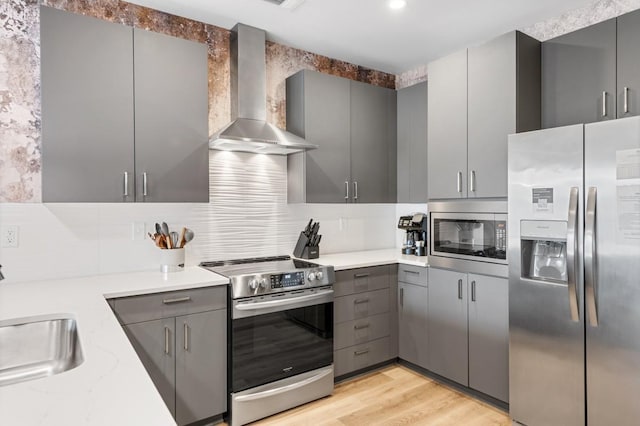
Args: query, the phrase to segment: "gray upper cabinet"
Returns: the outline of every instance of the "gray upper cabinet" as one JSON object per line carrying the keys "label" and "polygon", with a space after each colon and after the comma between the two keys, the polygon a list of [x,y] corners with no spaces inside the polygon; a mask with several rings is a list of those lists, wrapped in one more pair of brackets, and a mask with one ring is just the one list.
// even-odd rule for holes
{"label": "gray upper cabinet", "polygon": [[396,201],[396,143],[395,128],[396,102],[395,91],[320,73],[315,71],[303,70],[287,78],[287,129],[320,147],[303,153],[292,154],[287,157],[288,175],[288,203],[336,203],[355,202],[376,203]]}
{"label": "gray upper cabinet", "polygon": [[426,203],[428,198],[427,191],[427,90],[427,81],[397,91],[397,202],[402,203]]}
{"label": "gray upper cabinet", "polygon": [[428,310],[429,366],[431,371],[465,386],[469,384],[468,367],[468,345],[467,274],[434,268],[430,268],[428,274]]}
{"label": "gray upper cabinet", "polygon": [[435,61],[429,64],[428,91],[428,194],[430,199],[441,199],[464,198],[467,194],[466,176],[467,168],[467,51],[463,50]]}
{"label": "gray upper cabinet", "polygon": [[426,369],[429,369],[428,360],[428,339],[427,332],[428,292],[425,279],[425,285],[416,285],[403,282],[398,282],[398,336],[399,340],[398,345],[398,357]]}
{"label": "gray upper cabinet", "polygon": [[125,325],[124,330],[156,388],[160,394],[170,412],[175,416],[175,337],[175,325],[173,317],[157,320]]}
{"label": "gray upper cabinet", "polygon": [[134,153],[133,140],[134,132],[133,49],[131,27],[113,24],[93,18],[72,14],[47,7],[41,7],[42,126],[43,174],[43,202],[118,202],[134,200]]}
{"label": "gray upper cabinet", "polygon": [[193,314],[176,318],[176,374],[175,381],[176,389],[175,394],[176,404],[175,417],[178,424],[182,425],[192,423],[226,411],[226,377],[227,371],[226,354],[226,309]]}
{"label": "gray upper cabinet", "polygon": [[640,10],[635,11],[618,17],[617,22],[617,117],[621,118],[636,115],[640,115],[640,73],[637,71],[640,70]]}
{"label": "gray upper cabinet", "polygon": [[48,202],[208,202],[208,82],[207,49],[205,45],[41,6],[43,137],[43,201]]}
{"label": "gray upper cabinet", "polygon": [[312,71],[300,71],[286,80],[287,104],[287,130],[305,138],[310,142],[320,146],[316,149],[288,156],[288,202],[325,203],[343,203],[347,201],[347,195],[350,178],[350,85],[348,80]]}
{"label": "gray upper cabinet", "polygon": [[543,127],[548,128],[583,123],[602,121],[616,118],[616,19],[611,19],[544,42],[542,48],[542,75]]}
{"label": "gray upper cabinet", "polygon": [[482,45],[468,49],[468,174],[464,177],[468,180],[467,193],[469,198],[494,198],[507,196],[507,143],[509,134],[531,130],[540,128],[540,42],[514,30]]}
{"label": "gray upper cabinet", "polygon": [[350,128],[351,134],[350,155],[351,163],[352,201],[363,203],[396,203],[396,123],[388,118],[395,117],[396,101],[396,91],[360,82],[350,81],[351,94],[350,109],[351,124]]}
{"label": "gray upper cabinet", "polygon": [[508,403],[509,366],[508,317],[508,279],[469,274],[468,279],[471,293],[468,304],[469,316],[469,387]]}
{"label": "gray upper cabinet", "polygon": [[134,43],[135,61],[134,70],[135,92],[135,147],[136,169],[136,201],[155,202],[209,202],[208,131],[208,77],[207,50],[204,44],[134,28]]}

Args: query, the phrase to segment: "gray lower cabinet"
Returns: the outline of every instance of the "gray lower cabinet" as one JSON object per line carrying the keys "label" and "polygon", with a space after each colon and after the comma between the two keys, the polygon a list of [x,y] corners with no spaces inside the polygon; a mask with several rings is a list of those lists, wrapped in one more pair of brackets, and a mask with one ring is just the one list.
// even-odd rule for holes
{"label": "gray lower cabinet", "polygon": [[43,202],[129,202],[136,201],[159,202],[208,202],[208,70],[206,45],[42,6],[41,13],[43,180]]}
{"label": "gray lower cabinet", "polygon": [[287,156],[288,178],[288,203],[391,203],[396,201],[396,95],[394,90],[375,86],[309,70],[303,70],[287,78],[286,84],[287,96],[287,130],[317,144],[320,148]]}
{"label": "gray lower cabinet", "polygon": [[227,398],[227,326],[226,287],[213,287],[114,299],[110,303],[123,328],[160,394],[179,425],[184,425],[223,414],[226,410]]}
{"label": "gray lower cabinet", "polygon": [[640,73],[638,73],[640,66],[640,9],[632,12],[622,15],[617,18],[617,114],[618,118],[640,115]]}
{"label": "gray lower cabinet", "polygon": [[395,331],[397,327],[395,266],[385,265],[375,267],[336,271],[334,309],[334,360],[335,376],[339,377],[376,364],[393,359],[397,356],[397,336]]}
{"label": "gray lower cabinet", "polygon": [[509,368],[508,315],[508,279],[479,275],[469,274],[468,278],[470,289],[470,296],[468,305],[469,343],[469,387],[503,401],[508,401]]}
{"label": "gray lower cabinet", "polygon": [[427,186],[428,179],[427,168],[427,81],[397,91],[397,203],[426,203],[428,199]]}
{"label": "gray lower cabinet", "polygon": [[[611,19],[547,41],[542,44],[542,76],[543,128],[549,128],[582,123],[588,123],[612,119],[616,118],[616,19]],[[628,72],[636,73],[635,68]]]}
{"label": "gray lower cabinet", "polygon": [[467,304],[467,274],[452,271],[430,268],[429,273],[428,306],[429,366],[431,371],[465,386],[468,386],[468,340],[467,323],[468,319]]}
{"label": "gray lower cabinet", "polygon": [[428,195],[430,199],[442,199],[465,198],[467,194],[467,113],[467,49],[429,63],[428,95]]}
{"label": "gray lower cabinet", "polygon": [[429,369],[442,376],[502,401],[508,402],[509,361],[508,356],[508,279],[472,274],[434,268],[429,268],[429,306],[428,319],[429,341]]}
{"label": "gray lower cabinet", "polygon": [[[418,285],[399,281],[398,286],[398,357],[426,369],[429,369],[428,354],[429,341],[427,329],[428,325],[428,292],[426,276],[426,268],[422,268],[412,267],[416,269],[421,269],[425,271],[424,277],[424,281]],[[411,268],[405,265],[399,265],[399,277],[402,273],[402,270]]]}

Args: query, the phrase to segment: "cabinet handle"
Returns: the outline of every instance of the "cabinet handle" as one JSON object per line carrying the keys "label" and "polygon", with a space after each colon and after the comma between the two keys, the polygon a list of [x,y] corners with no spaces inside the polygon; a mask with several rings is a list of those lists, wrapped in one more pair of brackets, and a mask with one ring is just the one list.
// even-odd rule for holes
{"label": "cabinet handle", "polygon": [[462,172],[460,171],[458,171],[457,176],[457,191],[458,193],[462,193]]}
{"label": "cabinet handle", "polygon": [[471,298],[472,302],[476,302],[476,282],[475,280],[471,282]]}
{"label": "cabinet handle", "polygon": [[354,274],[354,278],[364,278],[369,277],[370,274],[366,273],[364,274]]}
{"label": "cabinet handle", "polygon": [[124,178],[123,183],[124,181],[123,188],[123,195],[124,197],[128,197],[129,196],[129,192],[128,189],[129,185],[128,172],[125,171],[124,174]]}
{"label": "cabinet handle", "polygon": [[625,114],[629,113],[629,106],[628,102],[629,98],[629,89],[628,87],[624,87],[623,94],[624,92],[624,112]]}
{"label": "cabinet handle", "polygon": [[354,355],[357,356],[363,355],[371,351],[370,350],[369,348],[366,349],[358,351],[354,351]]}
{"label": "cabinet handle", "polygon": [[354,304],[362,304],[367,303],[369,302],[369,298],[366,298],[362,299],[358,299],[354,300]]}
{"label": "cabinet handle", "polygon": [[349,198],[349,182],[347,181],[345,181],[345,200],[348,200]]}
{"label": "cabinet handle", "polygon": [[146,197],[148,196],[148,182],[147,173],[145,172],[144,171],[142,176],[143,178],[143,196]]}
{"label": "cabinet handle", "polygon": [[182,297],[171,299],[163,299],[163,304],[171,304],[185,302],[192,300],[190,296],[184,296],[186,297]]}
{"label": "cabinet handle", "polygon": [[470,190],[471,192],[475,192],[476,190],[476,175],[475,170],[472,170],[470,173]]}
{"label": "cabinet handle", "polygon": [[419,275],[419,272],[410,270],[404,270],[402,271],[408,274],[412,274]]}
{"label": "cabinet handle", "polygon": [[359,325],[354,325],[354,330],[358,330],[365,329],[370,327],[370,325],[368,322],[367,324]]}
{"label": "cabinet handle", "polygon": [[358,198],[358,182],[356,181],[354,181],[354,200],[357,200]]}
{"label": "cabinet handle", "polygon": [[170,329],[167,327],[165,327],[164,330],[165,344],[164,351],[168,356],[170,349],[170,341],[169,343],[170,337]]}
{"label": "cabinet handle", "polygon": [[458,299],[462,300],[462,284],[463,280],[461,279],[459,279],[458,282]]}
{"label": "cabinet handle", "polygon": [[400,288],[400,306],[403,307],[404,293],[404,288]]}
{"label": "cabinet handle", "polygon": [[183,327],[184,337],[184,342],[183,346],[185,351],[188,351],[189,349],[189,327],[187,323],[185,322]]}
{"label": "cabinet handle", "polygon": [[602,117],[606,117],[607,115],[607,93],[608,92],[604,91],[602,93]]}

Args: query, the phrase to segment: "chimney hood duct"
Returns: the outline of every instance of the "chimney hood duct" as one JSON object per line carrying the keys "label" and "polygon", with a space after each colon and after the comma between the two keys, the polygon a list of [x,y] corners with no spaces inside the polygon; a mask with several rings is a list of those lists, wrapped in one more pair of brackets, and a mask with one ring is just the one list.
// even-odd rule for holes
{"label": "chimney hood duct", "polygon": [[232,30],[231,37],[231,102],[232,122],[214,134],[210,139],[209,143],[210,149],[284,155],[316,148],[319,146],[307,142],[302,138],[266,122],[266,73],[265,44],[266,34],[263,30],[238,23]]}

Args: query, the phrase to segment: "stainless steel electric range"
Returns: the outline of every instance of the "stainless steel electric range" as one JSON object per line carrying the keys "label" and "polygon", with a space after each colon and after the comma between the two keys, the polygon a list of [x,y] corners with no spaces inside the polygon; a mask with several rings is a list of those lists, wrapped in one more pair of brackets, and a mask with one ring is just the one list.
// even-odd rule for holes
{"label": "stainless steel electric range", "polygon": [[333,266],[325,266],[284,256],[213,262],[203,262],[200,266],[230,278],[231,284],[229,348],[230,422],[232,426],[242,425],[331,394],[333,390],[333,286],[335,275]]}

